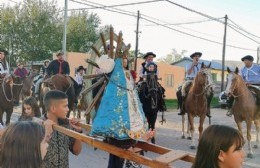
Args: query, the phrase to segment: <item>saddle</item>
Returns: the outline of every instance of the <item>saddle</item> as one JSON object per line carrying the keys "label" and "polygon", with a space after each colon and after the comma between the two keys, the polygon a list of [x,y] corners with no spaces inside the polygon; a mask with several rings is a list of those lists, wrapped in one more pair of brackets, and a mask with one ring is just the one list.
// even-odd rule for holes
{"label": "saddle", "polygon": [[257,106],[260,106],[260,87],[256,85],[249,85],[248,88],[256,99],[256,102]]}

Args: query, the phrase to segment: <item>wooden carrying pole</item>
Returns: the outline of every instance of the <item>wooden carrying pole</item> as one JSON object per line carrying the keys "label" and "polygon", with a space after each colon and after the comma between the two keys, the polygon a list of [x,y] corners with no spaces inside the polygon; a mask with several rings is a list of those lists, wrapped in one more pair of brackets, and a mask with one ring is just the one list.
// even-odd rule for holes
{"label": "wooden carrying pole", "polygon": [[[112,154],[125,159],[131,160],[140,164],[154,168],[170,168],[169,164],[175,161],[180,160],[188,162],[194,162],[194,156],[183,151],[174,150],[163,147],[145,142],[139,142],[134,146],[140,148],[143,150],[153,152],[161,155],[153,159],[149,158],[138,154],[130,150],[123,149],[96,139],[87,135],[82,134],[57,125],[53,125],[53,129],[62,133],[66,135],[82,141],[83,142],[94,147],[95,148],[105,151]],[[83,128],[88,132],[91,130],[91,125],[80,123],[79,122],[79,126]]]}

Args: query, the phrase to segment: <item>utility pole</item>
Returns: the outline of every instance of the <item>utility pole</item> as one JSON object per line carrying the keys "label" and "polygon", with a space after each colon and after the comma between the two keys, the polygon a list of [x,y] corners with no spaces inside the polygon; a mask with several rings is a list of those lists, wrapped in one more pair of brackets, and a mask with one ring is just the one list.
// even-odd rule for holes
{"label": "utility pole", "polygon": [[137,21],[136,34],[136,40],[135,55],[134,69],[136,72],[137,68],[137,63],[138,49],[138,42],[139,38],[138,40],[139,36],[139,25],[140,13],[138,9],[137,17]]}
{"label": "utility pole", "polygon": [[223,43],[222,58],[222,69],[221,84],[221,91],[225,90],[224,89],[224,82],[225,72],[224,74],[225,70],[225,60],[226,44],[226,39],[227,25],[227,21],[228,17],[229,16],[225,15],[225,21],[224,34]]}
{"label": "utility pole", "polygon": [[66,51],[66,43],[67,29],[67,18],[68,4],[68,0],[65,0],[65,4],[64,9],[65,7],[64,12],[64,26],[63,37],[62,50],[64,54],[64,59],[67,60]]}

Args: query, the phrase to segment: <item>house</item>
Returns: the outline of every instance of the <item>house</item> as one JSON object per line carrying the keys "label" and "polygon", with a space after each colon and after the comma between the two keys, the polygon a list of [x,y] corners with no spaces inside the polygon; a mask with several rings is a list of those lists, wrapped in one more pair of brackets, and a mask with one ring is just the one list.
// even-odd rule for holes
{"label": "house", "polygon": [[[85,60],[89,58],[90,58],[90,54],[86,53],[71,52],[67,52],[66,55],[67,62],[69,63],[70,67],[70,76],[74,78],[75,78],[77,68],[81,65],[86,68],[88,65],[88,64]],[[56,59],[56,54],[53,54],[53,59]]]}
{"label": "house", "polygon": [[[161,80],[159,80],[159,82],[165,89],[166,100],[167,99],[176,99],[176,91],[178,87],[184,80],[185,72],[185,68],[178,66],[174,66],[166,63],[156,62],[158,69],[159,75],[158,73],[158,78],[161,78]],[[137,61],[137,73],[138,75],[141,65],[144,61],[144,60],[140,58]],[[139,80],[138,78],[137,80]]]}
{"label": "house", "polygon": [[[222,64],[217,61],[211,61],[200,59],[199,62],[200,66],[203,61],[205,65],[209,65],[207,64],[211,63],[211,68],[212,68],[211,72],[212,74],[212,78],[214,82],[221,82],[222,72]],[[170,65],[178,66],[182,67],[186,69],[186,66],[192,63],[192,59],[188,57],[185,57],[180,60],[173,63]],[[228,73],[227,70],[227,66],[225,66],[224,69],[225,70],[224,73],[225,77],[224,80],[226,80],[226,77]]]}

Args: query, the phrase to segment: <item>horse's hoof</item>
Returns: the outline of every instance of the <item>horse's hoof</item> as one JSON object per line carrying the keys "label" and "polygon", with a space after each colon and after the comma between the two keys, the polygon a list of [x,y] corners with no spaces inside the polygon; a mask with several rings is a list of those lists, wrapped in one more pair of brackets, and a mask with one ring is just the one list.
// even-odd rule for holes
{"label": "horse's hoof", "polygon": [[182,139],[185,139],[185,135],[182,135]]}
{"label": "horse's hoof", "polygon": [[187,137],[188,140],[192,140],[192,137]]}
{"label": "horse's hoof", "polygon": [[197,148],[193,145],[191,145],[190,148],[191,149],[193,150]]}
{"label": "horse's hoof", "polygon": [[254,145],[254,148],[257,149],[258,147],[258,145]]}
{"label": "horse's hoof", "polygon": [[253,158],[253,154],[250,153],[246,156],[249,158]]}

